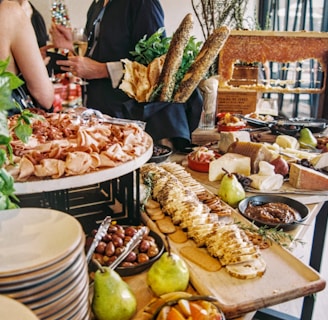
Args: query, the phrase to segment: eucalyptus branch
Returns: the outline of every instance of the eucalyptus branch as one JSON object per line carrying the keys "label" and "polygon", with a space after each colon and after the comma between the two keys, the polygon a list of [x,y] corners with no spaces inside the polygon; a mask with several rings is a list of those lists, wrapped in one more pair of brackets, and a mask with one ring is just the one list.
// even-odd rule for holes
{"label": "eucalyptus branch", "polygon": [[249,0],[234,0],[230,1],[220,0],[191,0],[192,7],[198,21],[201,27],[203,35],[205,39],[217,28],[223,25],[226,25],[230,27],[239,29],[243,27],[244,14]]}

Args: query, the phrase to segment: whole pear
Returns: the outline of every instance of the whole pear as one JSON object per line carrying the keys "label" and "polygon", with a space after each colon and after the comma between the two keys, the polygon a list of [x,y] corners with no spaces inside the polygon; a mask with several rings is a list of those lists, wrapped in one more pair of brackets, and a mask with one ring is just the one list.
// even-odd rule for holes
{"label": "whole pear", "polygon": [[226,173],[222,178],[218,192],[218,194],[222,200],[234,208],[237,207],[238,203],[245,198],[245,191],[241,183],[240,183],[235,175],[231,173]]}
{"label": "whole pear", "polygon": [[120,276],[120,275],[109,267],[104,267],[100,270],[99,268],[95,273],[94,282],[94,293],[92,301],[92,310],[97,320],[128,320],[132,318],[136,311],[137,307],[137,302],[135,296],[128,285]]}
{"label": "whole pear", "polygon": [[183,259],[178,255],[171,252],[164,252],[160,258],[151,266],[147,274],[147,283],[155,295],[159,296],[163,294],[173,292],[186,290],[189,283],[189,271],[188,267]]}
{"label": "whole pear", "polygon": [[312,149],[316,147],[317,145],[317,140],[309,128],[302,128],[300,131],[300,135],[298,141],[300,145],[301,148],[310,149]]}

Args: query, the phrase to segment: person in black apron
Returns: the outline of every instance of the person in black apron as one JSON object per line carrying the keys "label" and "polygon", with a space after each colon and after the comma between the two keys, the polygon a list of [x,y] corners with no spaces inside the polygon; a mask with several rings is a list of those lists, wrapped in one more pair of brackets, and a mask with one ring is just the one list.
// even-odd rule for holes
{"label": "person in black apron", "polygon": [[[180,104],[163,102],[145,103],[141,104],[130,98],[118,87],[123,74],[120,60],[125,58],[133,60],[130,52],[134,50],[138,41],[146,35],[150,36],[164,26],[164,13],[159,0],[94,0],[89,8],[87,15],[87,20],[85,28],[88,39],[88,51],[85,57],[72,56],[66,61],[56,62],[62,66],[62,70],[70,72],[88,81],[85,105],[89,108],[97,109],[104,113],[115,117],[146,121],[146,130],[152,137],[154,141],[168,138],[174,140],[178,150],[191,142],[191,133],[198,125],[202,103],[200,94],[196,92],[186,104]],[[72,37],[69,29],[59,25],[52,25],[50,32],[56,46],[72,49]]]}

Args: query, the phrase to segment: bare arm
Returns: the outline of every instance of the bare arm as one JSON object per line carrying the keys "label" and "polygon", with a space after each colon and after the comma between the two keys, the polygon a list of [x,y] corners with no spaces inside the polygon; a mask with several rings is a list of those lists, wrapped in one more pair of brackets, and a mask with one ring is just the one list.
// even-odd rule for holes
{"label": "bare arm", "polygon": [[50,80],[39,49],[37,43],[36,37],[31,23],[22,9],[18,5],[18,8],[11,8],[11,21],[13,21],[13,28],[11,28],[11,49],[13,57],[19,70],[22,74],[29,90],[32,96],[45,108],[50,109],[54,99],[54,89]]}

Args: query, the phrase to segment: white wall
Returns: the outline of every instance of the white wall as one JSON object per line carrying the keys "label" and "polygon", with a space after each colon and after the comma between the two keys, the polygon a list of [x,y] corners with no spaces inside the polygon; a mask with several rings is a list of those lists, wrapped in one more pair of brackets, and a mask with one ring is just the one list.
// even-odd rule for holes
{"label": "white wall", "polygon": [[[167,34],[170,36],[176,29],[186,14],[190,13],[194,14],[192,9],[191,0],[160,0],[165,13],[165,22]],[[64,0],[67,6],[69,15],[71,19],[72,25],[73,27],[77,27],[84,26],[86,17],[87,10],[92,1],[93,0]],[[51,17],[50,11],[52,0],[30,0],[34,5],[41,13],[44,17],[48,26],[50,25]],[[203,40],[202,31],[195,16],[194,31],[193,35],[199,40]],[[248,7],[248,15],[254,12],[252,3],[256,0],[250,0],[250,4]]]}
{"label": "white wall", "polygon": [[[170,35],[174,32],[184,17],[188,12],[193,13],[191,4],[191,0],[161,0],[162,5],[165,13],[165,22],[167,34]],[[75,27],[83,26],[85,22],[87,10],[92,1],[90,0],[65,0],[70,18],[71,18],[72,26]],[[51,17],[50,11],[52,0],[30,0],[33,5],[39,10],[45,19],[48,26],[50,25]],[[202,34],[198,23],[195,18],[194,34],[197,38],[202,39]]]}

